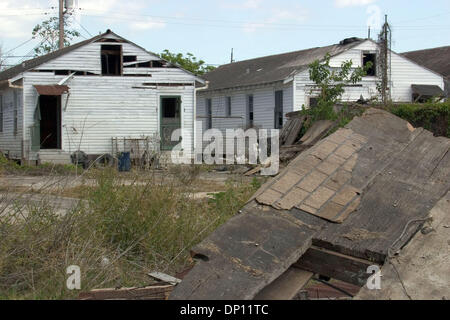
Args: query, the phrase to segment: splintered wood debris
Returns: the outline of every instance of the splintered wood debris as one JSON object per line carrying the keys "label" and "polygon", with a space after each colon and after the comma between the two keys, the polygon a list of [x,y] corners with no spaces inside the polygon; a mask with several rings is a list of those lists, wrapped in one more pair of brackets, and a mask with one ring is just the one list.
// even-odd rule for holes
{"label": "splintered wood debris", "polygon": [[[426,234],[418,233],[432,208],[445,196],[450,188],[450,139],[443,137],[434,137],[432,133],[420,128],[412,130],[407,122],[383,110],[369,109],[360,117],[356,117],[346,126],[299,155],[276,177],[263,185],[254,198],[245,205],[240,214],[233,217],[193,249],[196,255],[203,257],[183,279],[170,295],[170,299],[253,299],[267,287],[288,288],[285,292],[292,296],[292,286],[285,286],[282,275],[293,266],[302,266],[311,272],[361,285],[367,277],[366,268],[368,264],[383,265],[391,252],[398,253],[417,234],[428,237],[436,235],[436,231]],[[448,258],[434,263],[443,270],[448,270],[450,262]],[[449,224],[446,220],[439,229],[442,234]],[[431,293],[434,284],[426,277]],[[244,244],[257,242],[258,246]],[[448,276],[445,285],[449,288]],[[257,275],[252,270],[261,271]]]}

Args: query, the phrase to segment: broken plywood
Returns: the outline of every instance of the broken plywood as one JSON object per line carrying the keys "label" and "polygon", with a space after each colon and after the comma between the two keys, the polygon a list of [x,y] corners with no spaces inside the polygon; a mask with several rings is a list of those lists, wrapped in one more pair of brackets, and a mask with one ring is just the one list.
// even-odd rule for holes
{"label": "broken plywood", "polygon": [[382,278],[381,283],[381,290],[370,290],[366,287],[354,298],[368,300],[406,300],[410,299],[417,300],[446,300],[450,299],[450,275],[449,271],[450,259],[450,252],[449,248],[450,244],[450,191],[446,196],[441,199],[430,212],[430,216],[433,219],[429,227],[431,232],[423,234],[419,232],[404,249],[381,269]]}

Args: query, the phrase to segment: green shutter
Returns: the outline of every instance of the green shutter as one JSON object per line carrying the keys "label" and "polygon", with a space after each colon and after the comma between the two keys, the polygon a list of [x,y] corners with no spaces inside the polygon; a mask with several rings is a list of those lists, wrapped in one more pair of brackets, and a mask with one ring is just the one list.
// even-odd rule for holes
{"label": "green shutter", "polygon": [[38,97],[37,102],[36,108],[34,114],[34,123],[31,127],[30,125],[31,135],[31,150],[34,151],[39,151],[40,149],[40,122],[41,118],[40,107],[40,97]]}

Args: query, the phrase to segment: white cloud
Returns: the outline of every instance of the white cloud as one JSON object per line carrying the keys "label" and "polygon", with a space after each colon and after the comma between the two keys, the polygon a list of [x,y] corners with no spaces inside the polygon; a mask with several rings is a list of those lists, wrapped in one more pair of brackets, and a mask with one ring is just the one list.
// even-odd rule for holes
{"label": "white cloud", "polygon": [[163,21],[156,20],[151,18],[149,18],[145,20],[147,21],[137,21],[130,24],[130,28],[136,31],[141,31],[153,29],[160,29],[166,27],[166,23]]}
{"label": "white cloud", "polygon": [[32,28],[44,18],[43,12],[50,12],[47,1],[16,0],[0,0],[0,23],[1,37],[8,38],[18,38],[31,37]]}
{"label": "white cloud", "polygon": [[230,1],[222,2],[220,3],[220,7],[228,9],[247,9],[245,10],[252,9],[257,9],[261,7],[262,5],[263,0],[248,0],[242,1],[237,0],[239,1]]}
{"label": "white cloud", "polygon": [[377,0],[335,0],[335,5],[338,7],[345,7],[358,6],[362,6],[370,4],[375,2]]}
{"label": "white cloud", "polygon": [[257,22],[253,23],[251,22],[244,24],[243,28],[244,32],[251,33],[268,27],[271,28],[282,28],[289,24],[298,24],[302,23],[307,20],[308,16],[308,11],[298,6],[288,9],[280,9],[276,8],[271,10],[271,15],[269,16],[261,22]]}

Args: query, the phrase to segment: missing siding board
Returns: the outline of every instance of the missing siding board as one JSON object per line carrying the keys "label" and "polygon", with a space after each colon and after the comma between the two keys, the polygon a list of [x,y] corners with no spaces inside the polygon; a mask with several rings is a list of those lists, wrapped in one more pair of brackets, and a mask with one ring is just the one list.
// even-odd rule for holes
{"label": "missing siding board", "polygon": [[191,86],[194,84],[190,83],[143,83],[144,86],[164,86],[168,87],[185,86]]}
{"label": "missing siding board", "polygon": [[55,70],[54,73],[56,75],[69,75],[73,73],[76,73],[74,74],[80,76],[85,75],[97,75],[97,74],[90,72],[84,71],[66,70]]}
{"label": "missing siding board", "polygon": [[122,75],[122,45],[101,45],[101,59],[102,75],[111,76],[118,76]]}
{"label": "missing siding board", "polygon": [[165,63],[164,61],[150,60],[152,61],[143,61],[141,62],[129,63],[134,61],[124,61],[125,64],[127,62],[130,64],[124,65],[124,68],[164,68],[168,67]]}
{"label": "missing siding board", "polygon": [[128,41],[121,39],[104,38],[94,41],[96,42],[100,42],[104,43],[102,42],[117,43],[129,43]]}
{"label": "missing siding board", "polygon": [[129,62],[133,62],[137,61],[137,56],[135,55],[124,55],[123,58],[123,62],[125,63]]}

